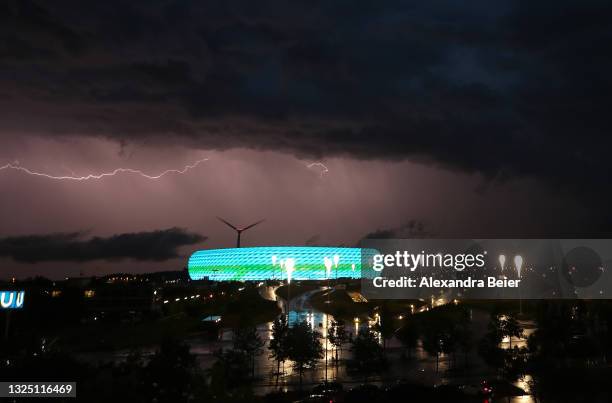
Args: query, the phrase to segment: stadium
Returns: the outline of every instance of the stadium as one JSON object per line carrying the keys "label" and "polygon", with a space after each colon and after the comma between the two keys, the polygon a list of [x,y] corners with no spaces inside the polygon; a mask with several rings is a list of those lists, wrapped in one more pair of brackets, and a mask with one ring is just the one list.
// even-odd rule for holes
{"label": "stadium", "polygon": [[188,272],[191,280],[232,281],[260,281],[273,279],[282,280],[324,280],[330,278],[346,278],[357,279],[361,277],[362,261],[367,261],[376,251],[369,249],[337,247],[314,247],[277,246],[273,247],[253,247],[200,250],[192,254],[188,262]]}

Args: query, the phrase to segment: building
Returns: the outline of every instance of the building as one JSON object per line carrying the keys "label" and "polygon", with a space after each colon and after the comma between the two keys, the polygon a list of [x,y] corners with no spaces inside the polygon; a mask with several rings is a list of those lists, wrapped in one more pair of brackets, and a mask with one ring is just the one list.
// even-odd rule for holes
{"label": "building", "polygon": [[198,280],[207,279],[213,281],[260,281],[273,279],[282,280],[324,280],[330,278],[351,278],[356,279],[361,277],[362,260],[367,261],[376,251],[370,249],[335,247],[313,247],[276,246],[272,247],[253,247],[201,250],[192,254],[188,263],[188,272],[191,280]]}

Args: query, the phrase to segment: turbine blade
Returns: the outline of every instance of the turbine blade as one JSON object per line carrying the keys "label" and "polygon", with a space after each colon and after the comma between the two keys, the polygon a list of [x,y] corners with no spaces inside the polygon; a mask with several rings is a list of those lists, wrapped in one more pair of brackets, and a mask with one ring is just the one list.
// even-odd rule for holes
{"label": "turbine blade", "polygon": [[256,222],[248,226],[241,229],[243,231],[251,228],[263,222],[264,221],[266,220],[264,219],[261,220]]}
{"label": "turbine blade", "polygon": [[216,218],[230,227],[236,231],[239,231],[239,229],[227,221],[222,218],[218,216]]}

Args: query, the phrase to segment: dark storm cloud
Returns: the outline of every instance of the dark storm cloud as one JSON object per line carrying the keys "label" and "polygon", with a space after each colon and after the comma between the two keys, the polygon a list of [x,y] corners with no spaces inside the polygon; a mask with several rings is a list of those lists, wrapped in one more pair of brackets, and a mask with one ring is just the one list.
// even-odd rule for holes
{"label": "dark storm cloud", "polygon": [[608,50],[612,37],[612,6],[607,2],[470,2],[438,1],[417,3],[352,1],[320,2],[198,2],[194,1],[102,2],[57,1],[50,3],[15,0],[4,6],[0,55],[0,80],[7,105],[1,111],[0,130],[44,134],[102,135],[124,142],[170,142],[197,147],[223,149],[237,147],[276,150],[312,158],[340,156],[397,160],[411,158],[497,178],[530,175],[570,190],[596,194],[611,174],[606,155],[612,144],[608,136],[612,123],[607,110],[612,92],[612,54]]}
{"label": "dark storm cloud", "polygon": [[367,234],[361,239],[361,241],[369,239],[392,239],[427,238],[434,237],[435,233],[428,229],[426,225],[421,221],[417,220],[411,220],[406,223],[397,227],[377,230]]}
{"label": "dark storm cloud", "polygon": [[163,261],[179,257],[178,250],[181,246],[192,245],[204,241],[206,237],[177,228],[172,228],[156,231],[118,234],[110,237],[95,237],[88,239],[82,239],[82,233],[61,233],[45,235],[32,235],[0,238],[0,257],[7,257],[19,262],[33,263],[51,261],[74,261],[81,262],[97,260],[111,260],[132,259],[140,261]]}

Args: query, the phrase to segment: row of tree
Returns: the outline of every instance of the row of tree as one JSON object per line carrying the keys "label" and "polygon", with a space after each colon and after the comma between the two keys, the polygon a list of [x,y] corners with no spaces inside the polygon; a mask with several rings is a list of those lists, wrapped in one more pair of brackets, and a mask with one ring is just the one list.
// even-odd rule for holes
{"label": "row of tree", "polygon": [[[281,315],[273,321],[271,339],[268,345],[269,356],[276,361],[276,384],[284,371],[285,363],[289,361],[299,376],[300,385],[302,385],[305,371],[319,364],[324,355],[322,335],[306,321],[301,321],[289,326],[286,315]],[[219,393],[224,393],[255,378],[255,362],[256,356],[263,353],[263,348],[265,344],[258,334],[254,326],[250,326],[233,330],[234,336],[233,349],[216,352],[217,360],[211,371],[211,385],[215,385]],[[371,331],[362,331],[355,337],[349,337],[346,331],[344,322],[340,320],[330,322],[327,335],[329,344],[334,348],[335,355],[332,359],[336,366],[339,365],[343,346],[350,342],[351,359],[347,363],[348,369],[356,374],[364,375],[365,379],[373,372],[377,372],[384,368],[386,362],[383,349],[376,335]]]}

